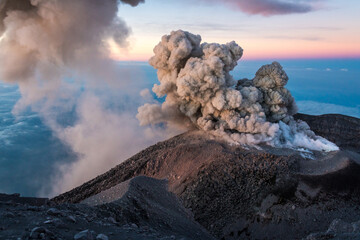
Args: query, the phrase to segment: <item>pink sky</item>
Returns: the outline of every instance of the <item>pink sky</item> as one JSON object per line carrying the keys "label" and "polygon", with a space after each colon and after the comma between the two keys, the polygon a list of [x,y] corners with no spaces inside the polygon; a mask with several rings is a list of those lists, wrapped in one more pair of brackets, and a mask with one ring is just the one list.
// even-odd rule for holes
{"label": "pink sky", "polygon": [[360,18],[358,14],[360,7],[360,2],[356,0],[341,1],[337,0],[317,0],[300,3],[294,1],[289,5],[284,5],[285,1],[275,0],[255,0],[264,3],[261,7],[254,6],[247,1],[224,0],[220,1],[207,0],[195,1],[186,0],[182,1],[168,0],[149,0],[135,9],[124,5],[120,6],[119,16],[124,19],[132,29],[132,34],[129,40],[129,48],[120,50],[113,45],[111,49],[113,58],[118,60],[135,61],[147,61],[153,54],[152,50],[164,34],[168,34],[173,30],[182,29],[202,36],[203,41],[225,43],[234,40],[244,49],[244,59],[285,58],[360,58]]}

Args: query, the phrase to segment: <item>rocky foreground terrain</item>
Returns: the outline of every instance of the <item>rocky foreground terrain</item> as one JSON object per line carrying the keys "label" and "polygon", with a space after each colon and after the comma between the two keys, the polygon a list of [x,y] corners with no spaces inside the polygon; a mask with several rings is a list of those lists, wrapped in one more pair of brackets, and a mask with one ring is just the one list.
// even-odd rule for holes
{"label": "rocky foreground terrain", "polygon": [[57,204],[41,199],[37,200],[28,198],[22,198],[16,195],[0,195],[0,239],[74,239],[78,240],[87,239],[96,239],[100,240],[113,239],[160,239],[164,240],[179,239],[214,239],[202,226],[193,220],[191,213],[182,206],[175,195],[167,191],[166,180],[159,180],[143,176],[139,176],[120,184],[109,190],[105,191],[86,200],[81,204],[75,204],[69,203]]}
{"label": "rocky foreground terrain", "polygon": [[306,121],[316,133],[335,142],[342,150],[330,153],[318,152],[311,154],[288,149],[277,149],[266,146],[256,149],[232,145],[199,131],[188,132],[145,149],[109,171],[82,185],[49,201],[42,199],[30,202],[21,199],[17,196],[0,200],[0,239],[208,239],[360,239],[360,119],[338,115],[312,116],[300,115],[295,116]]}

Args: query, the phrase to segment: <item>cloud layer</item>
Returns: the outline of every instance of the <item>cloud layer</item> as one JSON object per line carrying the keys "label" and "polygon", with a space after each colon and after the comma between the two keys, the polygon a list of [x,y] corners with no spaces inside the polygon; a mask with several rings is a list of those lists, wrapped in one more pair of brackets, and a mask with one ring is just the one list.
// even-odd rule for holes
{"label": "cloud layer", "polygon": [[350,107],[334,104],[317,102],[315,101],[298,101],[297,103],[299,107],[299,112],[314,115],[329,114],[327,113],[341,114],[355,117],[360,118],[360,106],[356,107]]}
{"label": "cloud layer", "polygon": [[255,15],[261,15],[266,16],[279,15],[299,13],[305,13],[310,12],[316,10],[308,1],[292,0],[220,0],[223,2],[231,5],[236,7],[240,10],[248,14]]}

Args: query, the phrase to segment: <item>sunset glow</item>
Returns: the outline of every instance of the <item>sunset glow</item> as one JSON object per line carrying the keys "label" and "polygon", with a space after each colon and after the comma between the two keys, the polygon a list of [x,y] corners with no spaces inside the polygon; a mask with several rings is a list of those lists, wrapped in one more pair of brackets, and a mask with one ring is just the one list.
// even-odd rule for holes
{"label": "sunset glow", "polygon": [[113,44],[111,51],[112,59],[130,61],[147,61],[153,54],[153,48],[159,41],[159,37],[173,30],[180,29],[199,34],[203,37],[203,42],[215,42],[224,43],[234,40],[245,49],[243,59],[263,59],[272,58],[283,59],[306,58],[360,58],[360,21],[355,21],[360,3],[354,0],[344,2],[336,1],[327,1],[326,5],[322,6],[316,11],[302,14],[282,15],[268,17],[260,16],[252,16],[223,4],[202,4],[201,1],[194,3],[187,1],[178,2],[159,0],[154,0],[138,7],[136,10],[128,6],[120,5],[119,16],[127,20],[128,24],[132,29],[132,34],[130,38],[130,45],[125,49],[120,49]]}

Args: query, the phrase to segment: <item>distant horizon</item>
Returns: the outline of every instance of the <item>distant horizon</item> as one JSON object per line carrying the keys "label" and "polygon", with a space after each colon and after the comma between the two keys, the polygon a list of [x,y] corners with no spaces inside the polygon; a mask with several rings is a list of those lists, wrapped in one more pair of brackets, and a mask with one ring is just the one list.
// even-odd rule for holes
{"label": "distant horizon", "polygon": [[[305,59],[314,60],[355,60],[360,59],[360,55],[348,56],[344,55],[334,56],[269,56],[259,57],[249,56],[243,55],[243,57],[238,61],[245,60],[278,60],[276,59],[283,60],[307,60]],[[124,58],[121,56],[117,57],[111,56],[112,59],[116,61],[125,61],[134,62],[138,61],[141,62],[145,62],[149,60],[153,55],[154,54],[152,54],[147,57],[138,58],[132,58],[128,59]]]}
{"label": "distant horizon", "polygon": [[[314,58],[309,57],[305,57],[283,58],[276,58],[278,57],[270,58],[245,58],[245,57],[240,59],[238,62],[240,62],[243,60],[257,61],[266,60],[275,60],[273,61],[280,60],[360,60],[360,56],[356,56],[354,57],[328,57],[330,58],[322,57],[312,57]],[[137,59],[122,60],[112,59],[118,62],[148,62],[148,61],[151,57],[151,56],[147,59],[140,60],[142,59],[136,60]]]}

